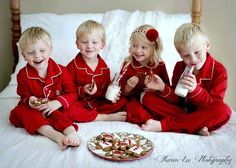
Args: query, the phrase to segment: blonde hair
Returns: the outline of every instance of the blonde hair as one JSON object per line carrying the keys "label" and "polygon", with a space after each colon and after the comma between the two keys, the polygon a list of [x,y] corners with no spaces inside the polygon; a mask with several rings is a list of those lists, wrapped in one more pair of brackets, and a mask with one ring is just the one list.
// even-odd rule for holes
{"label": "blonde hair", "polygon": [[[130,47],[131,49],[133,39],[136,38],[137,38],[142,41],[151,45],[153,45],[153,54],[150,58],[150,63],[155,65],[153,66],[156,67],[159,63],[161,59],[161,53],[163,49],[163,45],[160,36],[158,35],[156,40],[152,41],[150,41],[147,37],[147,32],[152,29],[155,29],[156,32],[156,29],[151,25],[146,24],[138,27],[133,31],[130,37]],[[125,58],[125,64],[132,64],[133,60],[132,54]]]}
{"label": "blonde hair", "polygon": [[48,47],[52,48],[52,43],[50,34],[45,30],[43,28],[39,27],[31,27],[27,29],[22,33],[22,34],[19,40],[19,45],[22,52],[26,51],[25,50],[26,45],[30,44],[34,44],[38,41],[42,41],[48,45]]}
{"label": "blonde hair", "polygon": [[203,27],[200,26],[200,25],[193,23],[186,23],[182,25],[181,25],[176,31],[174,38],[174,43],[177,50],[181,47],[187,47],[193,43],[195,41],[201,42],[204,43],[209,43],[209,39],[207,34]]}
{"label": "blonde hair", "polygon": [[105,42],[106,37],[105,34],[105,30],[102,24],[99,23],[93,20],[88,20],[84,22],[77,28],[76,35],[77,40],[85,33],[95,33],[101,38],[102,42],[106,43]]}

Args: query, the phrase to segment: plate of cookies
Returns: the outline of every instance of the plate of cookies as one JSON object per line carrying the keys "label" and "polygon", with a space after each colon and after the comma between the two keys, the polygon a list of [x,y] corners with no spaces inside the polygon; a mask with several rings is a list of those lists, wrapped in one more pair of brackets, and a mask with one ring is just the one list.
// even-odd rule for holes
{"label": "plate of cookies", "polygon": [[146,138],[141,135],[137,134],[123,132],[111,133],[106,132],[102,132],[101,134],[90,139],[88,143],[88,147],[91,152],[96,155],[100,157],[108,160],[117,161],[129,161],[141,159],[149,155],[153,150],[153,142]]}

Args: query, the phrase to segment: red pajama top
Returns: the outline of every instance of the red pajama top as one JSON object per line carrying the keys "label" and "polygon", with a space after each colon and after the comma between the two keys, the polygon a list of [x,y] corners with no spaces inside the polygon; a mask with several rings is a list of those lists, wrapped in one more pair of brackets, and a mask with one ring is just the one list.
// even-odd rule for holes
{"label": "red pajama top", "polygon": [[[153,65],[148,65],[144,66],[142,65],[134,59],[133,62],[126,67],[124,69],[124,66],[122,72],[123,71],[126,69],[127,69],[122,78],[121,79],[121,87],[123,91],[127,83],[127,81],[130,77],[135,76],[139,77],[139,82],[133,90],[131,91],[130,96],[139,96],[141,92],[143,92],[145,87],[144,83],[144,79],[146,75],[150,75],[152,72],[157,75],[162,79],[165,84],[165,85],[169,85],[169,79],[165,64],[164,62],[160,61],[158,65],[159,66],[154,67]],[[159,93],[160,95],[165,97],[170,92],[162,92],[164,93]],[[125,66],[127,65],[123,65]]]}
{"label": "red pajama top", "polygon": [[[106,63],[105,62],[101,57],[102,56],[98,55],[98,64],[94,72],[88,65],[87,65],[82,56],[80,52],[67,66],[67,68],[70,73],[75,84],[78,89],[79,99],[87,99],[100,98],[105,97],[105,93],[110,82],[110,70]],[[97,86],[97,92],[93,95],[87,95],[83,89],[84,85],[88,84],[92,82],[93,79]]]}
{"label": "red pajama top", "polygon": [[21,69],[17,75],[18,86],[17,87],[17,93],[21,98],[19,104],[28,104],[28,100],[30,96],[34,96],[38,98],[44,98],[48,97],[50,101],[51,100],[58,100],[62,105],[65,108],[69,107],[69,105],[75,102],[77,98],[76,90],[70,75],[65,67],[56,63],[50,58],[48,62],[48,66],[47,75],[45,79],[41,78],[36,70],[28,64],[23,68]]}
{"label": "red pajama top", "polygon": [[[214,102],[220,101],[222,102],[224,98],[227,86],[227,72],[225,68],[221,63],[217,61],[208,53],[207,52],[207,57],[206,61],[201,69],[201,71],[196,75],[197,85],[196,89],[192,92],[187,94],[187,95],[186,99],[181,98],[176,95],[175,96],[174,89],[171,89],[167,87],[166,86],[165,90],[170,90],[172,91],[171,92],[167,98],[169,100],[176,103],[181,101],[183,102],[187,102],[187,104],[197,106]],[[183,61],[178,61],[180,62],[177,62],[173,73],[172,82],[173,88],[175,88],[180,77],[185,68],[185,65]]]}

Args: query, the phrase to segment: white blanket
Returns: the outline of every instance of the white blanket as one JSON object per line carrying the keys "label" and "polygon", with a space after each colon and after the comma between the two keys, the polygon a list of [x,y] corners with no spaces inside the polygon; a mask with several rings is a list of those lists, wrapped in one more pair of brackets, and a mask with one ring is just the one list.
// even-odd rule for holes
{"label": "white blanket", "polygon": [[[120,168],[120,167],[131,168],[137,167],[144,168],[169,168],[173,167],[180,168],[211,168],[219,168],[236,167],[236,130],[236,116],[234,113],[230,121],[224,126],[218,130],[213,132],[211,136],[205,137],[201,136],[176,133],[163,133],[145,132],[141,130],[139,126],[125,122],[101,122],[79,123],[79,134],[82,140],[81,145],[77,148],[70,148],[64,151],[61,151],[56,143],[47,138],[40,135],[31,136],[23,128],[16,128],[9,123],[9,111],[15,106],[19,99],[7,98],[0,98],[0,107],[1,111],[0,116],[0,167],[5,168],[67,168]],[[102,159],[92,154],[87,147],[87,143],[91,138],[100,134],[102,132],[127,132],[140,134],[149,139],[154,143],[154,151],[147,157],[140,160],[124,162],[113,162]]]}

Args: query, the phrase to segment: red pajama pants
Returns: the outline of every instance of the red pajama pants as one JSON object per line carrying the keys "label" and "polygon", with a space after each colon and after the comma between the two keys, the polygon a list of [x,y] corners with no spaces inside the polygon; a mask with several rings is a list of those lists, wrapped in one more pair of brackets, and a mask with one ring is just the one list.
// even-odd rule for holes
{"label": "red pajama pants", "polygon": [[36,109],[31,108],[27,105],[18,105],[11,111],[9,120],[11,124],[17,127],[21,127],[26,129],[26,131],[30,134],[35,134],[40,127],[44,125],[49,125],[53,127],[56,130],[60,132],[63,132],[66,128],[70,126],[74,126],[75,129],[78,130],[78,126],[75,124],[65,116],[62,112],[58,110],[54,111],[51,115],[46,118],[42,115],[42,112],[41,112]]}
{"label": "red pajama pants", "polygon": [[162,131],[168,132],[166,131],[176,132],[193,133],[197,133],[201,129],[206,126],[210,132],[224,125],[230,118],[231,114],[231,110],[225,103],[221,102],[217,102],[209,104],[199,106],[192,112],[187,112],[183,109],[179,107],[174,105],[163,99],[160,97],[154,95],[156,94],[145,94],[143,100],[143,104],[146,108],[150,110],[155,119],[161,121]]}
{"label": "red pajama pants", "polygon": [[139,101],[139,99],[135,97],[132,97],[127,103],[126,107],[127,115],[127,121],[133,123],[138,124],[142,124],[144,123],[149,119],[153,118],[150,114]]}
{"label": "red pajama pants", "polygon": [[84,101],[78,101],[70,106],[69,108],[65,110],[66,115],[73,121],[76,122],[85,122],[94,121],[96,118],[98,114],[110,114],[119,111],[124,110],[124,109],[126,102],[126,98],[122,97],[121,98],[121,99],[115,103],[113,103],[105,99],[100,100]]}

